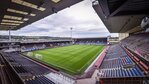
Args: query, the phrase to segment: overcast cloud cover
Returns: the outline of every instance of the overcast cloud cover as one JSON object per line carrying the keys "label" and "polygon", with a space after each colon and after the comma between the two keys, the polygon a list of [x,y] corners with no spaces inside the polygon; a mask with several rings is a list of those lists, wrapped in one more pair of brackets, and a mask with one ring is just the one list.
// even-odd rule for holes
{"label": "overcast cloud cover", "polygon": [[[110,34],[109,32],[104,25],[94,10],[93,11],[92,5],[90,0],[86,0],[63,10],[58,12],[58,13],[51,15],[43,19],[29,25],[16,31],[12,31],[12,35],[17,35],[34,36],[46,36],[63,37],[70,37],[70,29],[72,26],[73,30],[73,37],[104,37],[109,35],[114,36],[118,36],[118,34]],[[8,31],[0,31],[0,34],[3,35],[7,35],[8,33]]]}

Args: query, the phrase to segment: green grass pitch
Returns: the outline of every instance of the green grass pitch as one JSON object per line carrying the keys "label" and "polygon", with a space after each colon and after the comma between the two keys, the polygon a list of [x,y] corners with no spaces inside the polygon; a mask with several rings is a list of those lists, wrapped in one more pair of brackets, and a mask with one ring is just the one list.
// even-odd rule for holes
{"label": "green grass pitch", "polygon": [[40,50],[29,52],[23,53],[28,56],[29,56],[34,59],[46,64],[53,67],[58,69],[66,73],[73,75],[80,74],[84,72],[84,71],[93,61],[100,53],[104,48],[104,46],[100,45],[70,45],[72,46],[67,46],[54,48],[48,49]]}

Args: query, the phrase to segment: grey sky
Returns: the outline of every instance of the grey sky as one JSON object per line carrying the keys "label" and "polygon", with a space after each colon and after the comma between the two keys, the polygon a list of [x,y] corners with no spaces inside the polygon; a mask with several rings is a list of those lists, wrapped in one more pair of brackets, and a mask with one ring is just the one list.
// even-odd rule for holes
{"label": "grey sky", "polygon": [[[116,36],[118,35],[116,34],[110,34],[98,16],[92,7],[90,0],[86,0],[63,10],[58,12],[58,13],[51,15],[43,19],[29,25],[16,31],[12,31],[13,36],[14,35],[18,35],[35,36],[48,36],[65,37],[70,37],[70,29],[72,26],[73,30],[73,37],[104,37],[109,35]],[[8,31],[0,31],[1,36],[2,35],[4,35],[8,34]]]}

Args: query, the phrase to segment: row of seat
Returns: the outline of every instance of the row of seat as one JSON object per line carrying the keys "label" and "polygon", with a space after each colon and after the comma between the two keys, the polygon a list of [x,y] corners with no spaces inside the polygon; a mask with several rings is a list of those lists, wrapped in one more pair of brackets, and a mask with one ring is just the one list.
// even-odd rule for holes
{"label": "row of seat", "polygon": [[22,53],[23,52],[28,51],[38,50],[41,49],[54,47],[57,46],[67,46],[71,44],[67,42],[65,43],[66,42],[62,43],[47,43],[33,44],[25,44],[23,45],[22,43],[21,48]]}
{"label": "row of seat", "polygon": [[23,80],[26,80],[24,81],[28,84],[55,84],[53,83],[48,83],[48,81],[52,81],[51,80],[43,78],[41,78],[45,76],[42,76],[48,73],[50,73],[52,72],[48,69],[38,64],[37,64],[30,60],[24,57],[20,54],[16,52],[12,52],[10,53],[4,53],[5,55],[5,57],[12,66],[14,69],[18,74],[19,75],[21,76]]}
{"label": "row of seat", "polygon": [[104,68],[116,68],[120,67],[124,65],[131,64],[133,64],[133,61],[128,57],[121,57],[123,58],[119,58],[110,60],[103,60],[105,61],[101,67]]}
{"label": "row of seat", "polygon": [[145,75],[142,72],[135,64],[127,54],[125,51],[126,50],[123,50],[119,44],[114,45],[110,46],[110,48],[109,48],[101,66],[100,68],[99,66],[99,71],[100,75],[98,75],[102,78],[106,78],[117,77],[115,78],[120,77],[141,77]]}
{"label": "row of seat", "polygon": [[148,61],[149,61],[149,48],[148,50],[149,46],[149,41],[148,36],[149,38],[149,33],[141,33],[143,34],[132,35],[125,39],[121,41],[121,44],[130,49],[136,53],[141,57]]}
{"label": "row of seat", "polygon": [[[22,71],[24,70],[29,73],[32,73],[34,75],[42,75],[42,74],[50,72],[49,70],[31,61],[27,59],[22,56],[20,55],[22,54],[14,53],[6,53],[9,55],[5,58],[11,59],[11,62],[10,62],[14,67],[15,70],[16,68],[16,71],[24,72]],[[20,67],[15,67],[17,66],[18,66]],[[13,59],[13,63],[12,61]]]}
{"label": "row of seat", "polygon": [[18,73],[27,73],[29,72],[22,67],[20,66],[14,66],[14,68],[17,72]]}
{"label": "row of seat", "polygon": [[33,80],[26,81],[26,84],[56,84],[44,76],[40,76],[42,77],[37,77]]}
{"label": "row of seat", "polygon": [[122,69],[124,68],[115,68],[111,69],[113,68],[109,69],[101,69],[99,72],[99,76],[103,78],[109,78],[113,77],[111,78],[116,77],[139,77],[144,76],[143,73],[141,73],[140,69],[137,67],[133,67],[135,68]]}
{"label": "row of seat", "polygon": [[75,44],[88,44],[101,45],[102,44],[103,45],[107,44],[107,42],[101,41],[76,41]]}
{"label": "row of seat", "polygon": [[127,52],[128,53],[130,58],[142,69],[145,74],[149,74],[149,68],[147,64],[146,64],[141,60],[137,57],[130,53],[132,52],[129,51],[125,48],[124,48]]}

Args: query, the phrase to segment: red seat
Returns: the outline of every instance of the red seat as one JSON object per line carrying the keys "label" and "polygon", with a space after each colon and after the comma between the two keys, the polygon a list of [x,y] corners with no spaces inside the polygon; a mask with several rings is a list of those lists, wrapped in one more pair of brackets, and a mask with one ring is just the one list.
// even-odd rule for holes
{"label": "red seat", "polygon": [[136,57],[133,58],[137,61],[141,61]]}
{"label": "red seat", "polygon": [[148,72],[149,68],[149,67],[141,61],[140,63]]}

